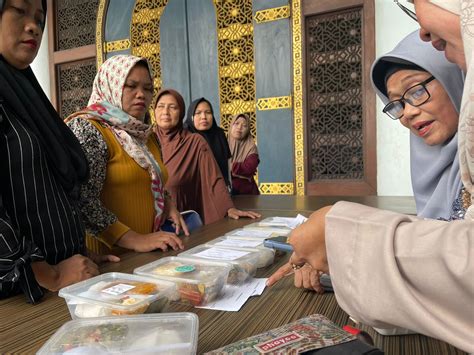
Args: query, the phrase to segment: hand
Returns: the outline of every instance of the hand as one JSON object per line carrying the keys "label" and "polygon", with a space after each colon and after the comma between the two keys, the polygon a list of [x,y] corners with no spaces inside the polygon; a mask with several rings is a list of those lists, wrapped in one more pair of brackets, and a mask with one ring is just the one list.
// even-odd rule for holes
{"label": "hand", "polygon": [[179,235],[181,231],[181,227],[185,235],[188,236],[190,235],[188,228],[182,216],[179,212],[173,201],[171,199],[167,199],[166,201],[167,205],[169,203],[167,218],[172,220],[176,235]]}
{"label": "hand", "polygon": [[121,247],[133,250],[137,252],[149,252],[158,249],[165,251],[167,251],[169,246],[174,250],[184,249],[183,241],[173,233],[166,232],[160,231],[154,233],[144,234],[140,234],[134,231],[130,230],[121,237],[116,244]]}
{"label": "hand", "polygon": [[294,252],[290,260],[293,265],[302,266],[307,262],[314,269],[325,273],[329,273],[329,269],[327,259],[325,240],[325,216],[333,206],[327,206],[312,213],[307,221],[293,230],[288,237],[288,243],[293,246]]}
{"label": "hand", "polygon": [[294,274],[294,283],[295,287],[299,288],[303,288],[316,291],[321,294],[324,293],[324,290],[320,284],[319,279],[322,272],[314,269],[308,264],[306,264],[302,267],[298,269],[294,270],[291,262],[288,263],[279,268],[275,273],[270,276],[266,283],[267,286],[272,286],[283,278],[292,274]]}
{"label": "hand", "polygon": [[59,277],[58,276],[59,284],[58,289],[89,278],[99,275],[99,269],[97,265],[89,258],[79,254],[75,255],[62,261],[53,267],[57,270]]}
{"label": "hand", "polygon": [[98,266],[90,259],[79,254],[75,255],[62,261],[56,265],[50,265],[45,262],[33,262],[31,265],[36,279],[41,286],[51,291],[57,291],[62,288],[86,279],[88,279],[99,274]]}
{"label": "hand", "polygon": [[87,256],[95,263],[99,265],[100,264],[106,262],[119,262],[120,260],[120,258],[114,255],[106,255],[98,254],[90,250],[87,250]]}
{"label": "hand", "polygon": [[258,218],[262,217],[261,216],[260,214],[252,211],[242,211],[235,208],[231,208],[227,211],[227,215],[231,218],[234,219],[238,219],[241,217],[248,217],[253,219]]}

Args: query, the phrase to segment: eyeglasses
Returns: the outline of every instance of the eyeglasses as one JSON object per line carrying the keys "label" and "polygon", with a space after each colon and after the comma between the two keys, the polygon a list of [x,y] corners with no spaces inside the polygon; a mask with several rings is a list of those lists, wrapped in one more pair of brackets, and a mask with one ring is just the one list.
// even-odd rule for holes
{"label": "eyeglasses", "polygon": [[414,107],[418,107],[422,105],[428,101],[431,96],[429,92],[425,86],[436,78],[432,76],[426,80],[407,89],[404,93],[400,99],[394,100],[387,103],[383,110],[388,116],[394,120],[402,119],[405,107],[405,103],[407,103]]}
{"label": "eyeglasses", "polygon": [[403,12],[404,12],[411,18],[417,22],[418,22],[417,16],[415,12],[409,9],[400,3],[399,4],[399,0],[394,0],[394,1],[400,8]]}

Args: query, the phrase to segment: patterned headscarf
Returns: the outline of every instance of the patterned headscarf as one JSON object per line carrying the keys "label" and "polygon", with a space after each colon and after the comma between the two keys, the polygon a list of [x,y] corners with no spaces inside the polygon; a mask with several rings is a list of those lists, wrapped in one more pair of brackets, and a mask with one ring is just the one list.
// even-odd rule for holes
{"label": "patterned headscarf", "polygon": [[96,120],[108,127],[115,135],[118,141],[127,154],[140,166],[149,172],[151,179],[151,191],[154,198],[154,207],[156,212],[153,231],[159,230],[162,220],[162,216],[164,209],[164,189],[160,167],[146,145],[147,140],[152,132],[152,127],[136,118],[131,116],[122,110],[122,97],[124,85],[131,70],[138,62],[146,62],[151,78],[153,78],[152,71],[146,59],[129,55],[116,55],[105,61],[101,66],[94,80],[92,93],[87,108],[68,117],[66,121],[77,117]]}

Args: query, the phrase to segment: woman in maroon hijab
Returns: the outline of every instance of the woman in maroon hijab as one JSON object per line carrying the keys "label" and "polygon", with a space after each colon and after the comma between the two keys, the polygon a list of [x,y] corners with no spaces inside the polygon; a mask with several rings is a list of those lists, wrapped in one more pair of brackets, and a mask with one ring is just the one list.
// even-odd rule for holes
{"label": "woman in maroon hijab", "polygon": [[164,89],[159,92],[155,109],[155,117],[157,125],[155,131],[161,144],[164,163],[168,170],[169,177],[165,188],[170,192],[180,211],[189,210],[195,210],[207,225],[228,216],[234,219],[242,217],[257,218],[261,215],[251,211],[242,211],[235,208],[230,196],[224,179],[208,144],[202,136],[190,132],[183,128],[183,120],[185,113],[185,106],[183,98],[177,91],[170,89]]}
{"label": "woman in maroon hijab", "polygon": [[259,161],[258,151],[254,140],[250,132],[250,120],[248,115],[244,114],[238,114],[233,117],[228,132],[228,141],[230,150],[232,155],[231,160],[232,189],[234,194],[243,194],[258,195],[259,191],[254,179]]}

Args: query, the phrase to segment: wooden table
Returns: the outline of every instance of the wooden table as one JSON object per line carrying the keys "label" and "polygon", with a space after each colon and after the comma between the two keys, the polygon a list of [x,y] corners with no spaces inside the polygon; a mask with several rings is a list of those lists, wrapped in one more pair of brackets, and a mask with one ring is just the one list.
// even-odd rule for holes
{"label": "wooden table", "polygon": [[[197,309],[189,306],[174,304],[170,306],[169,312],[179,311],[194,312],[199,316],[199,333],[198,354],[208,351],[238,340],[279,326],[314,313],[322,314],[341,326],[351,323],[346,313],[339,307],[333,294],[318,295],[313,292],[293,288],[292,278],[289,277],[270,289],[266,289],[262,296],[249,299],[239,312],[226,312]],[[71,319],[65,301],[54,293],[47,293],[41,303],[33,306],[26,303],[22,295],[0,301],[0,353],[32,353],[38,350],[51,335],[64,323]],[[389,354],[465,354],[448,344],[422,335],[384,337],[377,334],[369,327],[361,327],[371,334],[377,346]],[[285,197],[277,196],[274,206],[267,206],[272,201],[268,195],[255,198],[236,198],[236,206],[273,207],[259,210],[264,217],[277,215],[282,216],[294,216],[299,212],[306,215],[320,204],[329,202],[310,198],[305,200],[292,196]],[[183,238],[187,249],[193,247],[251,222],[248,218],[236,221],[226,219],[219,222],[203,227],[189,238]],[[131,272],[135,268],[161,257],[175,255],[175,252],[154,252],[150,253],[130,253],[123,255],[120,263],[103,265],[102,272],[114,271]],[[287,255],[277,258],[272,266],[258,270],[257,277],[267,277],[287,260]],[[379,205],[390,206],[390,198],[376,198],[371,201]],[[413,202],[408,199],[404,202],[407,212],[412,212]],[[399,198],[394,198],[396,209],[401,208]],[[304,208],[294,208],[300,204]],[[279,206],[281,210],[275,209]]]}

